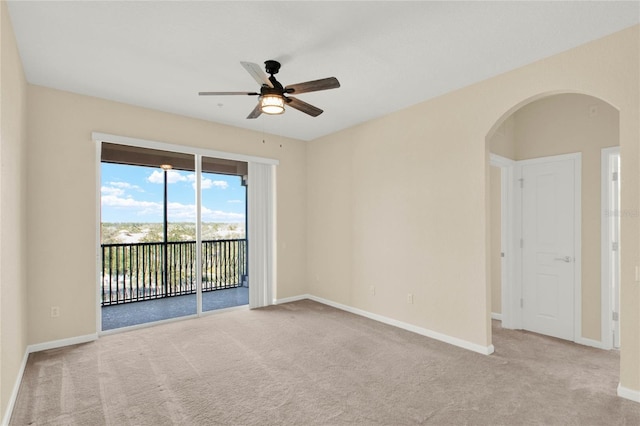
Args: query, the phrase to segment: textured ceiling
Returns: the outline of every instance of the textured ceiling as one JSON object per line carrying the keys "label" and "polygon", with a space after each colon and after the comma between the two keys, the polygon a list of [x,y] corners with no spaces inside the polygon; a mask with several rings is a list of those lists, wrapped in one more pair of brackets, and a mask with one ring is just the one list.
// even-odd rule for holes
{"label": "textured ceiling", "polygon": [[[392,112],[563,51],[639,23],[640,2],[558,2],[393,2],[317,2],[119,1],[99,2],[93,1],[47,2],[9,1],[9,9],[26,75],[30,83],[304,140],[310,140]],[[254,107],[257,99],[248,96],[198,97],[198,91],[257,91],[257,82],[240,66],[240,60],[261,64],[271,58],[283,63],[277,79],[285,85],[332,76],[339,78],[342,88],[298,95],[300,99],[326,110],[316,119],[290,108],[282,116],[264,116],[252,121],[245,118]]]}

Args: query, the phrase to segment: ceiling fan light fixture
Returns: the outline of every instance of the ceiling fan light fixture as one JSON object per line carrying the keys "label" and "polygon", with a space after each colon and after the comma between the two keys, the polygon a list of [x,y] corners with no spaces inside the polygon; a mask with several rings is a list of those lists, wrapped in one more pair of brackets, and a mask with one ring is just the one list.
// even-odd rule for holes
{"label": "ceiling fan light fixture", "polygon": [[275,115],[284,113],[284,100],[282,96],[276,95],[265,95],[261,97],[261,111],[266,114]]}

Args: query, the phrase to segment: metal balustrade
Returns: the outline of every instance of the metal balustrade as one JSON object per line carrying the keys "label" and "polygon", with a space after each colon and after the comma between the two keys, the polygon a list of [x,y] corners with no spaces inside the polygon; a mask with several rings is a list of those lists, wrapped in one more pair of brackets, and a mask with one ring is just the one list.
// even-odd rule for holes
{"label": "metal balustrade", "polygon": [[[171,242],[116,244],[102,244],[102,306],[140,301],[196,293],[196,241]],[[238,287],[242,286],[247,274],[247,239],[228,239],[202,241],[202,292]],[[165,278],[165,251],[167,268]]]}

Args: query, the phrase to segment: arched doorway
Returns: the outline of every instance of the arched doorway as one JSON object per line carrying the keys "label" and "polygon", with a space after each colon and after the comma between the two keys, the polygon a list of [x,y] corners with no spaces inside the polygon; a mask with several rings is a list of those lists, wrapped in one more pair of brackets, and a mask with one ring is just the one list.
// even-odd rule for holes
{"label": "arched doorway", "polygon": [[[505,327],[539,330],[529,325],[527,309],[533,306],[541,311],[536,314],[552,316],[566,309],[554,299],[557,289],[552,269],[572,268],[571,287],[566,294],[572,296],[573,312],[565,317],[572,318],[572,340],[578,343],[599,347],[608,347],[609,322],[612,318],[605,296],[609,290],[608,283],[601,279],[601,258],[604,252],[602,247],[601,168],[602,149],[619,146],[619,111],[603,100],[586,95],[573,93],[552,93],[531,98],[517,105],[499,119],[486,137],[486,143],[497,169],[493,169],[493,194],[501,199],[492,203],[493,226],[490,225],[493,245],[491,267],[492,307],[493,317],[502,319]],[[575,229],[575,250],[570,253],[531,250],[534,234],[525,232],[527,226],[539,226],[536,216],[526,215],[534,204],[527,205],[523,196],[527,191],[520,187],[522,176],[521,165],[541,162],[573,154],[580,159],[579,168],[575,174],[576,184],[577,222]],[[509,204],[500,209],[498,221],[493,213],[503,203]],[[546,263],[543,270],[532,269],[537,265]],[[546,296],[550,302],[539,301]],[[496,229],[495,223],[501,223],[500,229]],[[499,250],[495,248],[496,242],[501,245]],[[524,256],[534,256],[529,261]],[[503,182],[496,185],[496,178]],[[550,234],[555,237],[559,230]],[[532,197],[541,197],[542,192]]]}

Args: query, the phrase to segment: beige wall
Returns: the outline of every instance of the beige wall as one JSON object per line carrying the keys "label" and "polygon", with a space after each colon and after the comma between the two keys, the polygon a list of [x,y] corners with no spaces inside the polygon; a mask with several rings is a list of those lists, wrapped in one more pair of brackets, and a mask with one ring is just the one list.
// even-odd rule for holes
{"label": "beige wall", "polygon": [[[581,248],[582,262],[582,336],[597,341],[601,341],[601,180],[601,149],[618,145],[619,135],[619,124],[618,111],[607,103],[589,96],[574,94],[566,94],[546,98],[529,104],[515,113],[516,160],[522,160],[578,152],[582,152],[582,244]],[[589,111],[591,107],[598,109],[595,115]]]}
{"label": "beige wall", "polygon": [[[306,293],[305,278],[306,238],[306,145],[302,142],[127,105],[36,86],[28,86],[29,129],[28,150],[28,222],[30,231],[28,236],[29,294],[29,342],[33,344],[95,333],[96,325],[96,176],[95,143],[90,139],[93,131],[208,149],[278,159],[280,164],[277,168],[277,236],[278,252],[276,297],[282,298]],[[60,318],[50,319],[50,306],[60,306]]]}
{"label": "beige wall", "polygon": [[0,169],[0,419],[4,416],[20,370],[27,343],[27,304],[26,254],[25,240],[27,232],[24,214],[26,209],[26,126],[27,122],[26,105],[26,83],[5,1],[0,3],[0,41]]}
{"label": "beige wall", "polygon": [[489,144],[491,153],[516,161],[515,127],[515,120],[514,118],[515,114],[512,114],[498,127],[491,137]]}
{"label": "beige wall", "polygon": [[[488,292],[485,285],[485,216],[479,211],[484,204],[484,168],[480,180],[473,178],[474,158],[485,158],[484,140],[474,145],[466,143],[470,135],[450,138],[446,130],[453,127],[463,130],[456,115],[441,116],[441,103],[431,102],[310,142],[308,152],[309,175],[308,184],[309,231],[308,280],[312,294],[462,339],[481,346],[489,346],[488,323]],[[453,109],[463,100],[454,95],[442,99],[447,108]],[[414,304],[407,304],[407,293],[413,294]]]}
{"label": "beige wall", "polygon": [[[491,344],[489,270],[489,191],[488,140],[503,121],[522,106],[547,95],[565,92],[583,92],[607,101],[620,110],[620,142],[623,161],[623,210],[638,211],[639,75],[639,26],[627,30],[401,111],[311,142],[308,148],[308,280],[310,293],[484,346]],[[640,296],[633,274],[638,261],[640,233],[637,216],[623,219],[622,262],[622,328],[621,383],[625,388],[640,390]],[[414,293],[414,304],[407,304],[406,293]]]}
{"label": "beige wall", "polygon": [[501,266],[502,262],[501,251],[501,222],[502,218],[501,213],[501,168],[492,166],[490,172],[490,183],[491,217],[490,221],[491,233],[491,249],[490,253],[491,261],[491,269],[490,273],[491,279],[491,313],[502,314],[501,289]]}

